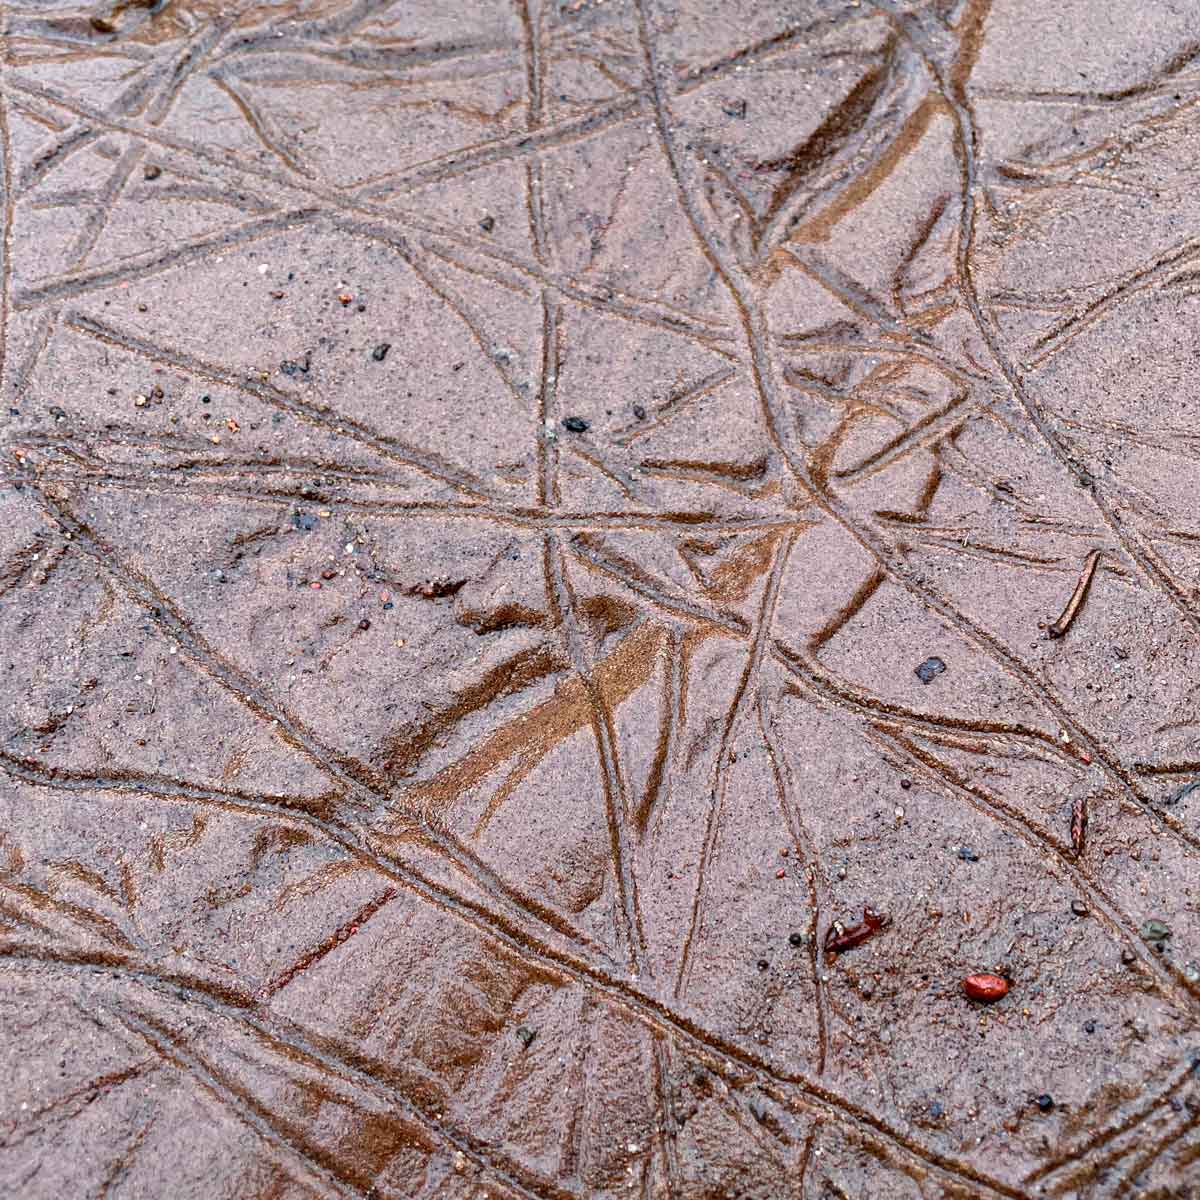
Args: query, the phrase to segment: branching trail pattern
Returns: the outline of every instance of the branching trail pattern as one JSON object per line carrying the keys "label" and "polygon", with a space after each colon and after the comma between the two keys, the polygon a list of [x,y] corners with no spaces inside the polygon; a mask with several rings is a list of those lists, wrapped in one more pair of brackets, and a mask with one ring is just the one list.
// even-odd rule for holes
{"label": "branching trail pattern", "polygon": [[[1200,1186],[1200,524],[1195,355],[1200,62],[1185,5],[964,0],[831,0],[731,5],[698,0],[489,0],[485,3],[15,3],[0,13],[0,1024],[10,1083],[0,1100],[0,1193],[17,1197],[615,1197],[1167,1198]],[[961,985],[981,971],[1007,979],[1005,998],[983,1007]]]}

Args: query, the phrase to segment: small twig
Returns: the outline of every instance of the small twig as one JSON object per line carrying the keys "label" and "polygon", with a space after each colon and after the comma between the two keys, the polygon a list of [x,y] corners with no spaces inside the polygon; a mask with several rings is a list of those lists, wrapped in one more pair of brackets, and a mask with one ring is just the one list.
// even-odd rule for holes
{"label": "small twig", "polygon": [[1073,804],[1071,826],[1071,837],[1074,853],[1077,858],[1082,855],[1084,849],[1088,818],[1088,806],[1086,797],[1076,798]]}
{"label": "small twig", "polygon": [[1092,549],[1085,560],[1077,584],[1071,597],[1059,618],[1047,628],[1049,638],[1058,638],[1064,636],[1075,619],[1085,599],[1101,555],[1101,549]]}

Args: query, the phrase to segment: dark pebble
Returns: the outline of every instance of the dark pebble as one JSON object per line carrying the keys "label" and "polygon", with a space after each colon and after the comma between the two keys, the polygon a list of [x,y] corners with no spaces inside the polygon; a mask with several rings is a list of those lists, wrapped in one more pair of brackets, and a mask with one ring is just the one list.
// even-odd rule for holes
{"label": "dark pebble", "polygon": [[364,619],[360,621],[358,627],[362,631],[368,631],[371,625],[370,619]]}
{"label": "dark pebble", "polygon": [[758,969],[765,972],[769,967],[769,962],[765,959],[759,959],[757,962]]}
{"label": "dark pebble", "polygon": [[299,530],[307,532],[313,530],[316,526],[318,519],[311,514],[303,512],[297,512],[293,517],[293,524]]}
{"label": "dark pebble", "polygon": [[581,418],[576,416],[569,416],[562,421],[563,427],[568,431],[574,433],[582,433],[587,431],[589,427],[588,422]]}
{"label": "dark pebble", "polygon": [[747,112],[747,101],[743,99],[721,106],[724,114],[734,119],[745,119]]}
{"label": "dark pebble", "polygon": [[1094,1034],[1096,1027],[1094,1020],[1087,1020],[1083,1027],[1086,1034]]}
{"label": "dark pebble", "polygon": [[143,175],[145,180],[150,181],[158,179],[163,172],[159,166],[152,164],[147,164],[144,168]]}
{"label": "dark pebble", "polygon": [[1124,660],[1128,658],[1128,652],[1122,647],[1113,645],[1113,651],[1116,657],[1121,660]]}
{"label": "dark pebble", "polygon": [[1049,1112],[1053,1110],[1054,1106],[1054,1099],[1048,1094],[1043,1094],[1037,1097],[1036,1102],[1039,1109],[1043,1112]]}
{"label": "dark pebble", "polygon": [[944,661],[934,655],[915,668],[915,673],[923,684],[928,685],[934,678],[942,673],[947,669]]}
{"label": "dark pebble", "polygon": [[201,403],[206,405],[211,403],[211,398],[208,394],[201,397]]}
{"label": "dark pebble", "polygon": [[969,847],[963,846],[958,850],[958,857],[964,861],[973,862],[979,861],[979,854]]}
{"label": "dark pebble", "polygon": [[640,421],[646,419],[646,410],[641,404],[636,404],[631,408],[636,419]]}
{"label": "dark pebble", "polygon": [[394,602],[388,601],[383,603],[382,607],[385,611],[394,609]]}
{"label": "dark pebble", "polygon": [[1200,791],[1200,781],[1196,781],[1185,786],[1170,797],[1166,802],[1166,804],[1173,806],[1183,801],[1193,794]]}
{"label": "dark pebble", "polygon": [[1082,900],[1076,899],[1071,902],[1071,911],[1075,916],[1084,917],[1089,915],[1089,908]]}
{"label": "dark pebble", "polygon": [[1130,948],[1124,948],[1121,953],[1121,962],[1126,965],[1132,965],[1136,960],[1136,955]]}
{"label": "dark pebble", "polygon": [[900,785],[903,790],[907,790],[911,789],[912,785],[912,781],[908,779],[901,779]]}
{"label": "dark pebble", "polygon": [[802,947],[805,943],[804,934],[797,932],[795,932],[789,935],[789,943],[794,947]]}
{"label": "dark pebble", "polygon": [[527,1050],[535,1039],[537,1035],[536,1031],[527,1026],[521,1025],[516,1029],[516,1036]]}
{"label": "dark pebble", "polygon": [[1141,938],[1149,943],[1157,943],[1171,936],[1171,930],[1164,922],[1153,917],[1142,924],[1140,931]]}
{"label": "dark pebble", "polygon": [[944,1108],[942,1104],[936,1101],[930,1104],[929,1113],[933,1119],[941,1119],[944,1115]]}
{"label": "dark pebble", "polygon": [[479,225],[482,230],[486,233],[490,233],[493,231],[495,224],[495,220],[490,214],[480,220]]}
{"label": "dark pebble", "polygon": [[381,362],[385,359],[391,347],[390,343],[381,343],[372,350],[371,356],[374,361]]}

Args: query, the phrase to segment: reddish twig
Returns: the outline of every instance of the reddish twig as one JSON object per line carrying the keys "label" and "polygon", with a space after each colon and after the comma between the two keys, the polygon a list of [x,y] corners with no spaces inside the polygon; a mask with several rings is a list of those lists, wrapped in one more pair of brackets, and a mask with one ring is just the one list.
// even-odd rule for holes
{"label": "reddish twig", "polygon": [[1101,554],[1100,549],[1092,549],[1085,560],[1077,584],[1071,597],[1059,618],[1047,628],[1049,638],[1058,638],[1064,636],[1073,622],[1086,597]]}

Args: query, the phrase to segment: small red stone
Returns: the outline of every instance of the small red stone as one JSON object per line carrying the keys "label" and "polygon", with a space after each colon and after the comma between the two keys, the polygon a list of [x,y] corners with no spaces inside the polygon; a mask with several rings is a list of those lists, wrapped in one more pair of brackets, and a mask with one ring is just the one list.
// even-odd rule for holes
{"label": "small red stone", "polygon": [[783,868],[779,868],[776,872],[776,879],[782,879],[786,877],[786,870]]}
{"label": "small red stone", "polygon": [[320,582],[313,581],[315,582],[310,583],[310,588],[313,590],[321,590],[322,586]]}
{"label": "small red stone", "polygon": [[975,1000],[989,1003],[1002,999],[1009,990],[1009,982],[1004,977],[988,973],[980,973],[968,976],[963,981],[963,989],[967,996]]}

